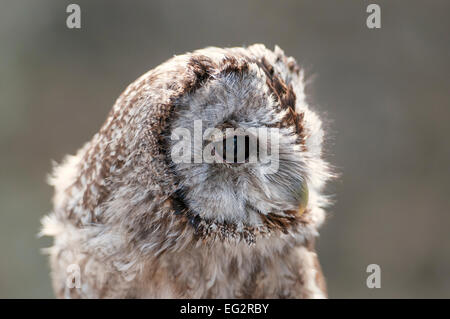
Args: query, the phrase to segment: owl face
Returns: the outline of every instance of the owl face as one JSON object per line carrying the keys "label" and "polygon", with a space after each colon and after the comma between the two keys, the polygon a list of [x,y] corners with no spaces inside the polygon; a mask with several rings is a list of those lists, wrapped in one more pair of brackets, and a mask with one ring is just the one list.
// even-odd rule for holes
{"label": "owl face", "polygon": [[[237,229],[248,227],[259,228],[271,219],[283,220],[284,225],[298,222],[306,211],[314,208],[314,200],[309,203],[310,195],[314,196],[316,177],[310,169],[311,155],[307,145],[314,146],[307,138],[312,125],[306,120],[318,120],[313,113],[309,114],[300,94],[300,99],[296,98],[295,91],[302,92],[303,88],[288,72],[286,64],[280,61],[278,66],[272,65],[264,58],[259,62],[233,58],[217,69],[210,71],[211,75],[194,91],[182,96],[176,101],[170,129],[172,133],[168,142],[171,152],[171,165],[178,182],[177,189],[183,203],[192,214],[208,223],[231,224]],[[178,155],[180,150],[187,151],[181,161]],[[322,134],[319,127],[318,134]]]}

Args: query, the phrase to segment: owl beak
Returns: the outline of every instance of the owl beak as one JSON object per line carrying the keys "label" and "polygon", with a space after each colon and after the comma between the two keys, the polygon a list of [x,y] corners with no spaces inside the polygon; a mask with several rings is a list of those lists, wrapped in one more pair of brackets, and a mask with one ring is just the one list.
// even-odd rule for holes
{"label": "owl beak", "polygon": [[299,193],[300,204],[296,215],[299,216],[303,215],[305,212],[307,208],[309,196],[309,191],[308,186],[306,180],[302,185],[301,189]]}

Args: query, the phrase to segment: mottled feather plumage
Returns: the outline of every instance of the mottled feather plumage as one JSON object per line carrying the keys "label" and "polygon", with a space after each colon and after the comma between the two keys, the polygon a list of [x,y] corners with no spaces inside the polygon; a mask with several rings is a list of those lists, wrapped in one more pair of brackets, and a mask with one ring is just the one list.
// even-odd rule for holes
{"label": "mottled feather plumage", "polygon": [[[43,233],[54,237],[54,245],[49,249],[54,289],[58,297],[87,298],[316,298],[326,297],[326,290],[314,248],[314,239],[324,218],[323,207],[328,203],[321,190],[331,175],[327,164],[322,158],[323,133],[320,119],[308,106],[304,98],[303,73],[293,58],[285,56],[281,49],[269,50],[262,45],[253,45],[247,48],[208,48],[174,57],[140,77],[121,94],[100,131],[73,156],[67,156],[61,165],[56,167],[50,180],[55,189],[53,213],[43,219]],[[232,169],[208,164],[174,164],[169,156],[173,144],[169,137],[175,128],[184,127],[192,131],[192,121],[199,118],[211,127],[227,124],[238,127],[279,127],[280,141],[279,173],[269,176],[258,166],[244,166]],[[294,190],[303,183],[307,183],[309,194],[306,212],[296,215],[298,200]],[[81,270],[81,288],[70,288],[66,285],[68,265],[77,264]]]}

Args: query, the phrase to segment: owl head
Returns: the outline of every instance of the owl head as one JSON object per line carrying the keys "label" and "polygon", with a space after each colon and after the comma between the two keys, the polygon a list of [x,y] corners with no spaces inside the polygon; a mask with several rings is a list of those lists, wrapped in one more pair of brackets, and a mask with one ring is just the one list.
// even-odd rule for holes
{"label": "owl head", "polygon": [[[142,249],[157,252],[179,248],[194,242],[229,242],[253,244],[268,236],[287,237],[302,240],[316,235],[317,227],[322,223],[327,199],[322,192],[325,183],[332,175],[327,164],[322,157],[322,144],[324,135],[318,115],[311,110],[305,100],[303,74],[293,57],[287,57],[278,46],[272,51],[259,44],[244,48],[208,48],[176,56],[145,74],[129,86],[116,102],[105,124],[89,143],[64,165],[57,169],[52,183],[56,186],[55,210],[70,212],[69,217],[77,224],[101,223],[125,231],[131,243],[140,243]],[[67,192],[77,195],[67,200]]]}

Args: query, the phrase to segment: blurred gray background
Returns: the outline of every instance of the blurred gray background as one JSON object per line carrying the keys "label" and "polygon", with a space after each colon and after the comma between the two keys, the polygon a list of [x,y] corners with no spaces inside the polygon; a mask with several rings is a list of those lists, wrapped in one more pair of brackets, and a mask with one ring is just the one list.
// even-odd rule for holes
{"label": "blurred gray background", "polygon": [[[65,153],[73,153],[98,130],[115,100],[125,87],[143,73],[174,55],[206,46],[240,46],[261,42],[271,48],[277,44],[302,64],[311,83],[307,89],[310,102],[326,120],[328,130],[327,157],[343,176],[327,190],[335,195],[336,203],[329,212],[329,219],[321,231],[318,250],[327,280],[330,298],[361,298],[450,297],[450,213],[449,208],[450,116],[449,1],[373,1],[382,7],[382,29],[370,31],[365,25],[367,1],[107,1],[12,1],[0,0],[0,298],[53,298],[46,259],[39,250],[52,244],[49,238],[37,238],[40,218],[51,210],[52,189],[44,182],[53,160],[60,161]],[[72,2],[80,4],[82,12],[82,30],[71,30],[66,27],[66,6]],[[382,272],[382,289],[367,289],[366,284],[366,266],[372,263],[380,264]]]}

